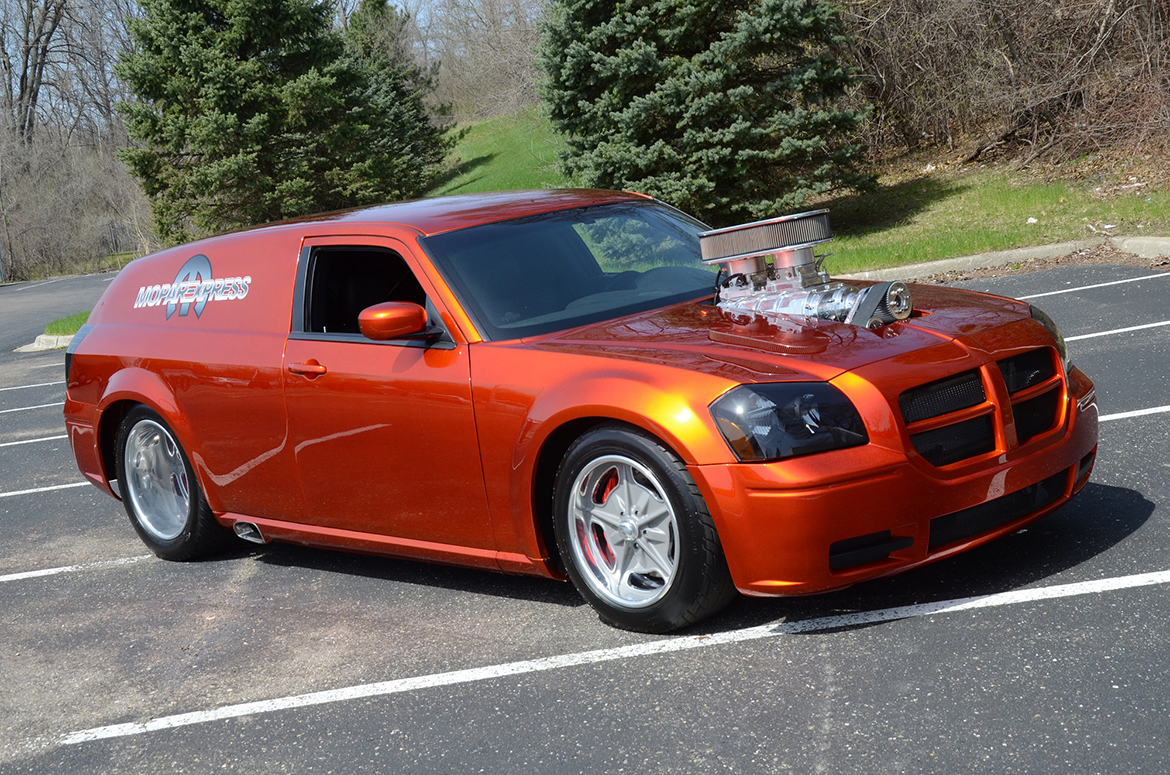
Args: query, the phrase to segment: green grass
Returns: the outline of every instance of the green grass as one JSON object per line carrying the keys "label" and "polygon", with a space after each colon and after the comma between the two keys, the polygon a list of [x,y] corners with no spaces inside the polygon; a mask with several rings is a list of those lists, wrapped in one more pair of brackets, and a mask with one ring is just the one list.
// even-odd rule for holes
{"label": "green grass", "polygon": [[1105,197],[1090,183],[1014,180],[1009,170],[983,169],[974,171],[944,172],[879,186],[876,192],[833,199],[820,205],[830,208],[836,237],[829,249],[835,254],[828,264],[833,272],[840,273],[1044,244],[1113,235],[1170,235],[1170,191],[1147,188],[1122,189]]}
{"label": "green grass", "polygon": [[51,335],[64,336],[76,334],[80,327],[85,324],[90,314],[88,311],[82,311],[53,321],[46,325],[45,330],[45,335]]}
{"label": "green grass", "polygon": [[[1170,235],[1170,190],[1141,186],[1127,188],[1113,187],[1107,196],[1096,189],[1100,182],[1050,182],[1006,168],[978,168],[942,169],[909,177],[889,178],[871,193],[838,197],[807,206],[830,208],[836,239],[826,249],[834,254],[828,265],[834,274],[1024,247],[1111,235]],[[567,183],[555,170],[556,152],[564,146],[539,111],[534,109],[512,117],[501,117],[471,124],[453,153],[454,165],[444,180],[431,191],[431,195],[563,186]]]}
{"label": "green grass", "polygon": [[566,180],[555,170],[556,154],[563,144],[553,132],[547,120],[534,108],[515,116],[499,117],[465,125],[466,132],[452,153],[453,167],[428,194],[433,195],[456,194],[508,190],[551,188],[566,185]]}

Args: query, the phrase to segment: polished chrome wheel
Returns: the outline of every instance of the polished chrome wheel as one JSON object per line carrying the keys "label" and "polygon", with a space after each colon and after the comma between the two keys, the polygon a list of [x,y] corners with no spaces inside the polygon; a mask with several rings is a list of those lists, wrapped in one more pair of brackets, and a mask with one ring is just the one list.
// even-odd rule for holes
{"label": "polished chrome wheel", "polygon": [[168,429],[151,419],[141,419],[130,429],[125,439],[123,454],[125,478],[123,484],[124,494],[140,526],[153,537],[161,541],[172,541],[178,537],[187,525],[191,511],[191,493],[187,470],[181,451]]}
{"label": "polished chrome wheel", "polygon": [[625,608],[638,608],[652,605],[668,592],[675,577],[679,559],[679,540],[676,516],[663,487],[647,467],[628,457],[610,454],[595,458],[583,468],[574,481],[570,505],[570,538],[572,558],[587,583],[596,594],[613,604]]}

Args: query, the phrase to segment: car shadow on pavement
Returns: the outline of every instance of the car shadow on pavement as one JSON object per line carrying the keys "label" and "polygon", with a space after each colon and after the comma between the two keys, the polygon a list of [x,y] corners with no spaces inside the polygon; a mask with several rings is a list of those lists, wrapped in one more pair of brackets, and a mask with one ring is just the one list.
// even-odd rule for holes
{"label": "car shadow on pavement", "polygon": [[[1142,527],[1156,507],[1138,491],[1091,482],[1073,501],[1025,529],[962,554],[888,578],[864,582],[838,592],[802,597],[768,599],[740,597],[725,611],[679,634],[699,635],[773,623],[788,622],[971,597],[978,597],[1025,588],[1075,567],[1113,548]],[[251,556],[260,562],[276,566],[350,575],[385,581],[575,608],[586,605],[570,584],[533,576],[520,576],[389,557],[371,556],[276,543],[225,556]],[[839,629],[860,629],[881,623],[867,623]],[[809,631],[824,634],[829,629]]]}
{"label": "car shadow on pavement", "polygon": [[[704,630],[719,631],[782,622],[791,623],[811,619],[994,594],[1022,589],[1049,579],[1105,553],[1138,531],[1155,511],[1155,504],[1135,490],[1090,482],[1076,498],[1053,513],[1022,530],[961,554],[891,577],[860,583],[847,589],[820,595],[782,599],[741,599],[721,615],[686,632],[697,634]],[[1125,570],[1104,570],[1051,582],[1066,583],[1133,573],[1166,570],[1165,566],[1134,570],[1124,563]],[[882,625],[886,622],[874,622],[834,629],[850,630]],[[825,634],[830,629],[809,630],[809,634]]]}
{"label": "car shadow on pavement", "polygon": [[392,557],[372,556],[278,543],[273,543],[246,551],[259,562],[275,566],[301,568],[330,573],[340,573],[385,581],[487,595],[510,599],[572,607],[584,606],[585,602],[568,583],[540,577],[511,575],[487,570],[459,567]]}

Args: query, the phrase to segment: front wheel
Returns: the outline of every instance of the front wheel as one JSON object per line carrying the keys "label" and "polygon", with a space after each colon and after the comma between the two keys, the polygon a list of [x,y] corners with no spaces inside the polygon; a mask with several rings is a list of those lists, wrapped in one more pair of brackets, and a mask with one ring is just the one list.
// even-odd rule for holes
{"label": "front wheel", "polygon": [[651,436],[623,426],[607,425],[590,430],[569,448],[558,472],[555,494],[555,531],[559,551],[573,584],[607,622],[622,628],[646,632],[665,632],[694,623],[718,611],[734,597],[735,591],[709,511],[681,460]]}
{"label": "front wheel", "polygon": [[157,556],[171,560],[188,560],[214,552],[228,543],[231,534],[217,523],[202,494],[189,461],[166,422],[153,410],[140,405],[129,412],[122,421],[117,434],[116,465],[123,503],[134,527],[142,540]]}

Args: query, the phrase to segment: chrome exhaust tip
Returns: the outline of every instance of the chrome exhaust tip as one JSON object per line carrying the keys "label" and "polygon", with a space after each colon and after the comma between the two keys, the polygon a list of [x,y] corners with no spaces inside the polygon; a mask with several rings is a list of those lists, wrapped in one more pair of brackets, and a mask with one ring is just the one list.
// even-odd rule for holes
{"label": "chrome exhaust tip", "polygon": [[259,544],[264,544],[268,542],[261,533],[258,527],[254,523],[238,521],[233,524],[233,529],[236,535],[243,540]]}

